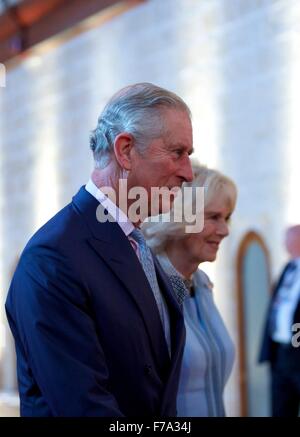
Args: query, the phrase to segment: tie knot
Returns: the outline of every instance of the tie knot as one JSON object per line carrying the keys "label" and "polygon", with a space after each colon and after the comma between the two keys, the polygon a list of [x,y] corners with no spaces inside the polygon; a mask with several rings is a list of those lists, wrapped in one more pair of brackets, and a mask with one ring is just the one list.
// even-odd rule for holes
{"label": "tie knot", "polygon": [[145,245],[146,243],[144,236],[141,230],[137,228],[136,228],[130,233],[130,237],[131,237],[140,245]]}

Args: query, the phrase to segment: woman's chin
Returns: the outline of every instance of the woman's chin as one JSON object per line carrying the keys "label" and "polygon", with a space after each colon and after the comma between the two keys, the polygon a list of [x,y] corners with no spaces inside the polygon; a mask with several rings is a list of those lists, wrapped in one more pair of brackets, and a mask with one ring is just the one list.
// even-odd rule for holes
{"label": "woman's chin", "polygon": [[207,254],[206,259],[205,261],[208,262],[214,262],[216,259],[217,253],[209,253],[211,254]]}

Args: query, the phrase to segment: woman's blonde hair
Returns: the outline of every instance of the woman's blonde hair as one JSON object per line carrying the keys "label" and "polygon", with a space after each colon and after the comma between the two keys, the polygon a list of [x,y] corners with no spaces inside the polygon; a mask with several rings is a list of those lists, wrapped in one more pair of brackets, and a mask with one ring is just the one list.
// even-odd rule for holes
{"label": "woman's blonde hair", "polygon": [[[181,188],[188,187],[204,187],[204,209],[213,200],[219,195],[229,207],[231,212],[234,210],[237,196],[237,189],[235,184],[231,179],[220,172],[218,170],[212,169],[200,164],[196,161],[192,161],[192,165],[194,177],[192,182],[183,184]],[[191,224],[183,220],[179,222],[173,220],[166,222],[159,218],[159,219],[154,222],[149,219],[143,223],[141,228],[145,236],[148,245],[152,248],[155,253],[160,253],[164,250],[168,241],[171,240],[182,238],[186,235],[186,226]],[[195,196],[192,197],[192,207],[189,211],[195,211]],[[176,207],[176,198],[173,207],[171,211]]]}

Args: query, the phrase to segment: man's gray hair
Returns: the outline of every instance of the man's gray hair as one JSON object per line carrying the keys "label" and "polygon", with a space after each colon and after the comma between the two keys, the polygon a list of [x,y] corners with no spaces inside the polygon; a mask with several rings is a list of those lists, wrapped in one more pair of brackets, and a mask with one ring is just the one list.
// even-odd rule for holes
{"label": "man's gray hair", "polygon": [[90,147],[93,152],[96,168],[103,168],[107,166],[110,161],[114,146],[114,142],[117,135],[123,132],[131,134],[134,140],[135,146],[140,153],[143,153],[150,141],[163,135],[164,130],[163,109],[172,109],[185,111],[191,119],[190,110],[184,101],[174,93],[157,86],[150,83],[138,83],[124,88],[115,94],[108,102],[98,119],[97,127],[92,131],[90,138]]}

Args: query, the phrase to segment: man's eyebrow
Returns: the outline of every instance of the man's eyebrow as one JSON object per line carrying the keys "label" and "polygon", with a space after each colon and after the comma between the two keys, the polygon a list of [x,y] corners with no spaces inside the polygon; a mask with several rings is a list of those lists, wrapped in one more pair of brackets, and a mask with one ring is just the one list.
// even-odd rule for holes
{"label": "man's eyebrow", "polygon": [[[187,149],[186,145],[185,145],[181,143],[174,143],[176,144],[171,144],[168,146],[172,149],[179,148],[183,150],[186,150]],[[188,155],[191,155],[195,151],[193,146],[192,149],[188,151]]]}

